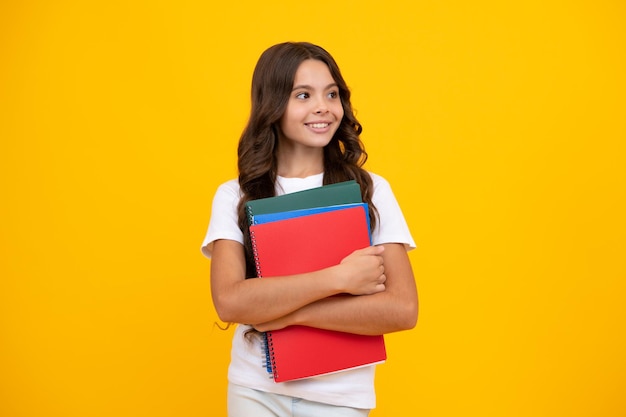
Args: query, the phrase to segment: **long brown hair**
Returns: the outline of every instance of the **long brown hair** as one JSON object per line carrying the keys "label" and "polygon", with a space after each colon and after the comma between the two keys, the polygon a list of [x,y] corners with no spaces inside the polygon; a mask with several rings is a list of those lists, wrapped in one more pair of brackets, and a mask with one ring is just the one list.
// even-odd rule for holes
{"label": "long brown hair", "polygon": [[367,154],[360,138],[362,127],[356,118],[350,102],[350,92],[333,57],[324,49],[314,44],[303,42],[288,42],[275,45],[266,50],[259,59],[253,73],[251,95],[251,113],[238,145],[238,158],[239,180],[242,196],[238,208],[239,226],[244,234],[247,277],[256,276],[252,254],[245,205],[250,200],[274,196],[277,173],[277,164],[275,152],[277,148],[279,122],[287,107],[289,96],[292,90],[296,72],[302,62],[309,59],[323,61],[328,67],[332,77],[337,84],[344,114],[339,126],[331,141],[324,149],[324,172],[323,185],[349,180],[355,180],[360,184],[363,201],[369,204],[372,230],[377,225],[376,209],[372,203],[373,187],[371,177],[362,167],[367,159]]}

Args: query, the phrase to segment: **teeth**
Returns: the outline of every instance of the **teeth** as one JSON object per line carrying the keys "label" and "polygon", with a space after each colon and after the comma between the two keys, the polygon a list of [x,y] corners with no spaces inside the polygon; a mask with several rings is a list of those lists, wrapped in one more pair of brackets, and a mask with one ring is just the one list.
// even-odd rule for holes
{"label": "teeth", "polygon": [[309,125],[313,128],[324,128],[328,126],[330,124],[326,123],[313,123]]}

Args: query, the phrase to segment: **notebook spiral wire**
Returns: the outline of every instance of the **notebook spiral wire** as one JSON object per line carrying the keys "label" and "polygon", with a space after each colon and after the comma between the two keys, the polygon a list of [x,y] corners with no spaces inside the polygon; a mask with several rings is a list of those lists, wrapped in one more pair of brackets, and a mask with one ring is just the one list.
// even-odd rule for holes
{"label": "notebook spiral wire", "polygon": [[[262,340],[261,344],[264,355],[264,361],[263,365],[266,369],[269,374],[273,375],[274,379],[276,377],[276,373],[274,355],[273,356],[274,351],[271,334],[270,332],[266,332],[262,334]],[[258,255],[254,230],[251,228],[250,232],[250,236],[253,253],[254,262],[258,278],[262,278],[261,268]]]}

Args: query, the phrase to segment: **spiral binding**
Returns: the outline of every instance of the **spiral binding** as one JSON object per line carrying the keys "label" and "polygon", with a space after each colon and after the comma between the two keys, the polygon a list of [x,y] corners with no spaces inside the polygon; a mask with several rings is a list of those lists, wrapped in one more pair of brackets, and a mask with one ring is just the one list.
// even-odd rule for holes
{"label": "spiral binding", "polygon": [[[274,379],[276,379],[278,375],[276,367],[276,363],[274,354],[274,350],[271,332],[265,332],[262,336],[262,346],[265,355],[264,366],[269,374],[272,374]],[[253,255],[257,277],[262,279],[261,267],[256,242],[255,231],[250,227],[250,236]],[[254,224],[254,218],[251,207],[247,206],[247,212],[250,226]]]}
{"label": "spiral binding", "polygon": [[274,379],[278,378],[278,369],[277,371],[275,356],[273,343],[272,336],[271,332],[266,332],[265,335],[266,343],[265,341],[266,347],[266,355],[269,366],[267,367],[268,371],[273,373]]}
{"label": "spiral binding", "polygon": [[255,224],[253,223],[254,219],[254,215],[253,214],[252,207],[248,206],[246,206],[246,210],[248,217],[248,221],[250,225]]}
{"label": "spiral binding", "polygon": [[261,269],[256,242],[255,234],[253,229],[251,227],[250,232],[250,236],[253,255],[257,277],[260,278],[262,277]]}
{"label": "spiral binding", "polygon": [[267,333],[262,333],[261,344],[264,356],[263,366],[265,367],[268,374],[273,374],[272,364],[268,343]]}

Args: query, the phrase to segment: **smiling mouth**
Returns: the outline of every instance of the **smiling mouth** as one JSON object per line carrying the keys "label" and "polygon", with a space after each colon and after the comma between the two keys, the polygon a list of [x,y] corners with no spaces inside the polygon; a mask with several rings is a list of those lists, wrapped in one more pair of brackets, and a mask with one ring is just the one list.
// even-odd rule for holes
{"label": "smiling mouth", "polygon": [[308,125],[308,126],[316,129],[320,129],[328,127],[330,123],[311,123],[306,125]]}

